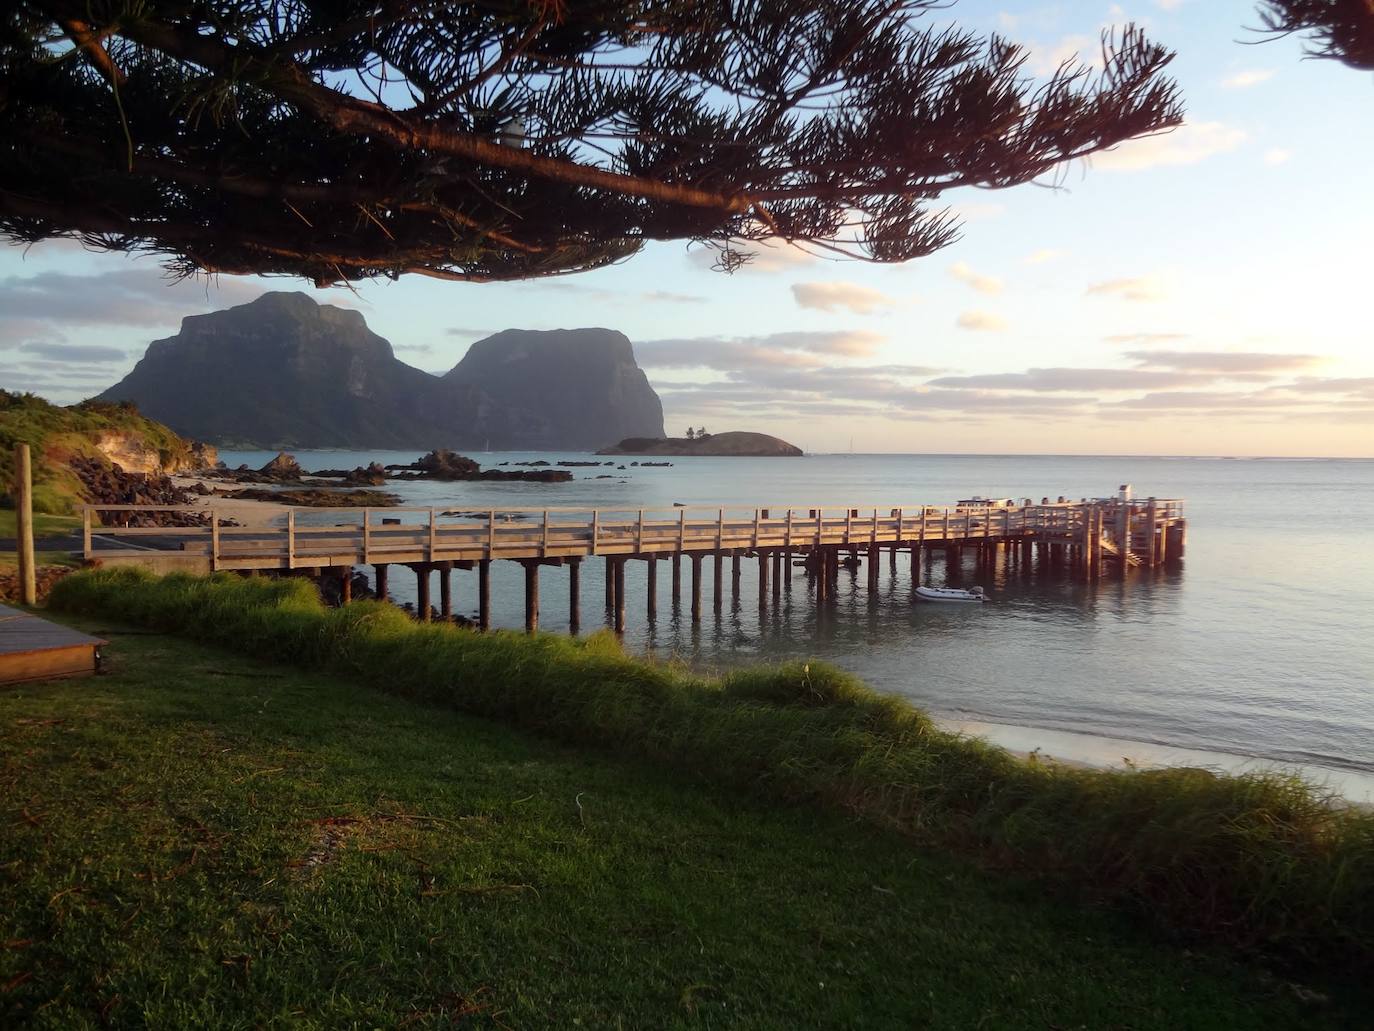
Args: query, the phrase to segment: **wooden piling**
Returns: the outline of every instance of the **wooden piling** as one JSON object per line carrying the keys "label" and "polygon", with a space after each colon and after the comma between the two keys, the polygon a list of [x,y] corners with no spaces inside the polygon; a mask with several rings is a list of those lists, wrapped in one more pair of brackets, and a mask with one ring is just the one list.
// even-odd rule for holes
{"label": "wooden piling", "polygon": [[691,619],[694,624],[700,622],[701,612],[701,595],[702,591],[701,578],[701,570],[702,554],[693,552],[690,556],[691,570]]}
{"label": "wooden piling", "polygon": [[451,620],[453,615],[452,592],[452,563],[444,562],[438,564],[440,592],[440,610],[441,618],[445,620]]}
{"label": "wooden piling", "polygon": [[682,556],[679,551],[670,557],[671,569],[671,583],[672,603],[675,609],[680,606],[681,596],[681,560]]}
{"label": "wooden piling", "polygon": [[580,570],[581,562],[580,558],[571,558],[569,562],[569,624],[570,632],[574,637],[580,633]]}
{"label": "wooden piling", "polygon": [[539,569],[540,563],[536,560],[527,560],[522,563],[525,575],[525,630],[527,634],[533,634],[538,630],[540,609],[539,592]]}
{"label": "wooden piling", "polygon": [[1154,569],[1158,558],[1158,546],[1157,542],[1158,532],[1156,499],[1151,497],[1148,502],[1146,521],[1146,538],[1145,561],[1147,568]]}
{"label": "wooden piling", "polygon": [[491,559],[481,559],[478,564],[479,576],[479,630],[486,631],[490,629],[491,621]]}
{"label": "wooden piling", "polygon": [[383,601],[388,601],[388,564],[383,563],[375,565],[375,587],[374,592],[378,600]]}
{"label": "wooden piling", "polygon": [[766,608],[768,587],[768,556],[766,551],[759,551],[757,555],[758,563],[758,583],[759,605],[761,609]]}
{"label": "wooden piling", "polygon": [[430,589],[430,565],[423,563],[411,566],[416,575],[417,581],[417,615],[420,621],[429,622],[431,618]]}
{"label": "wooden piling", "polygon": [[648,619],[651,623],[656,619],[657,599],[657,569],[658,557],[650,554],[647,558],[646,589],[646,614]]}
{"label": "wooden piling", "polygon": [[714,557],[713,582],[713,604],[714,612],[719,615],[722,611],[723,597],[723,578],[725,558],[724,553],[718,551]]}
{"label": "wooden piling", "polygon": [[626,622],[625,613],[626,600],[625,583],[625,570],[626,558],[620,557],[615,560],[614,568],[615,594],[614,628],[617,634],[624,634]]}
{"label": "wooden piling", "polygon": [[615,558],[608,555],[605,559],[605,605],[608,610],[614,609],[616,603],[615,570]]}
{"label": "wooden piling", "polygon": [[337,574],[339,577],[339,587],[340,605],[346,605],[350,604],[352,600],[352,566],[342,566],[337,568]]}
{"label": "wooden piling", "polygon": [[731,590],[732,604],[738,604],[740,596],[741,570],[740,556],[738,551],[733,551],[731,555]]}
{"label": "wooden piling", "polygon": [[37,605],[36,576],[32,504],[32,472],[30,447],[26,442],[15,445],[15,479],[14,486],[16,509],[16,527],[20,600],[26,606]]}
{"label": "wooden piling", "polygon": [[875,543],[869,545],[866,564],[868,590],[870,594],[877,594],[879,590],[880,547]]}

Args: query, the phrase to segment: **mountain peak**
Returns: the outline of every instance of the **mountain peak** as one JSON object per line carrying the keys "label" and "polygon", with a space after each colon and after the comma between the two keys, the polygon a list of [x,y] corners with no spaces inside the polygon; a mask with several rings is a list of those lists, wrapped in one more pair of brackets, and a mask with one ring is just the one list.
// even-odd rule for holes
{"label": "mountain peak", "polygon": [[153,342],[131,374],[98,396],[102,400],[132,400],[147,414],[185,435],[225,446],[399,448],[471,447],[592,449],[624,436],[663,435],[661,404],[635,360],[629,339],[608,329],[538,331],[508,330],[475,343],[461,362],[444,377],[431,376],[396,359],[389,342],[371,331],[360,311],[317,302],[304,292],[270,291],[240,306],[184,319],[178,335]]}

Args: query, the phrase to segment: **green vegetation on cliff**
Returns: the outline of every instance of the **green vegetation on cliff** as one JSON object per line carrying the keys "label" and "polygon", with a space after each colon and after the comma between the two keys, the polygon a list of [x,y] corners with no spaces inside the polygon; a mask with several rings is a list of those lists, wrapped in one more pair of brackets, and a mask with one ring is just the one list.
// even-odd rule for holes
{"label": "green vegetation on cliff", "polygon": [[68,464],[73,457],[92,458],[108,464],[111,455],[128,456],[166,472],[188,469],[207,460],[210,454],[158,422],[141,415],[133,405],[88,401],[69,407],[56,406],[36,395],[0,392],[0,506],[12,508],[13,454],[16,443],[29,443],[32,453],[35,512],[68,515],[83,499],[82,483]]}
{"label": "green vegetation on cliff", "polygon": [[1213,951],[1158,942],[1124,919],[1066,904],[1033,885],[916,848],[905,836],[809,805],[787,805],[634,757],[558,743],[482,719],[375,692],[350,675],[304,672],[245,653],[125,628],[106,617],[77,623],[110,639],[107,676],[0,692],[0,1022],[6,1027],[771,1028],[832,1027],[963,1029],[1129,1028],[1308,1029],[1358,1026],[1361,997],[1319,980],[1301,987]]}

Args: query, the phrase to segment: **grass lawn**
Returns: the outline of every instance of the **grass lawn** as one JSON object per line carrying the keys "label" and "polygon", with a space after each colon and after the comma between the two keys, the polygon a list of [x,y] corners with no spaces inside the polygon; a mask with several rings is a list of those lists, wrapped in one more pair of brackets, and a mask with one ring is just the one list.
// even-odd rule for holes
{"label": "grass lawn", "polygon": [[909,840],[813,806],[784,806],[650,766],[560,745],[489,722],[176,638],[62,618],[111,637],[107,677],[0,690],[0,1026],[302,1026],[1092,1028],[1276,1028],[1356,1026],[1364,999],[1326,985],[1300,987],[1222,954],[1163,943],[1120,918],[1055,901],[1041,889],[918,850]]}
{"label": "grass lawn", "polygon": [[[83,519],[79,516],[55,515],[44,513],[34,513],[34,537],[57,536],[73,533],[80,533]],[[15,538],[17,532],[17,514],[14,509],[0,508],[0,538],[7,539]]]}

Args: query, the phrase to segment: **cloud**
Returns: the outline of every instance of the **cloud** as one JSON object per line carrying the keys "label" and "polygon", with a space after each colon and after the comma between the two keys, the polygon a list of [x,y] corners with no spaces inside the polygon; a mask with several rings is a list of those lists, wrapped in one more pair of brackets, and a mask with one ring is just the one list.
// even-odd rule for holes
{"label": "cloud", "polygon": [[123,325],[139,327],[177,325],[183,316],[250,302],[265,291],[260,283],[249,279],[223,276],[208,280],[170,280],[159,269],[127,267],[103,273],[77,274],[49,271],[30,276],[9,276],[0,278],[0,319],[41,320],[53,326]]}
{"label": "cloud", "polygon": [[999,332],[1007,329],[1008,325],[1004,319],[994,314],[982,311],[973,310],[964,312],[959,315],[956,323],[959,328],[974,331],[988,331]]}
{"label": "cloud", "polygon": [[1004,204],[993,202],[983,202],[957,202],[949,205],[948,210],[962,221],[969,222],[983,221],[997,217],[1004,213],[1006,209]]}
{"label": "cloud", "polygon": [[1105,342],[1116,344],[1131,344],[1139,346],[1174,342],[1189,339],[1189,334],[1171,332],[1139,333],[1108,335],[1103,338]]}
{"label": "cloud", "polygon": [[967,263],[960,261],[951,266],[950,273],[953,277],[965,283],[978,292],[991,295],[999,294],[1003,288],[1003,281],[999,278],[980,274],[974,271]]}
{"label": "cloud", "polygon": [[664,290],[643,291],[636,294],[573,283],[554,282],[537,284],[542,289],[560,293],[575,294],[591,300],[603,302],[622,302],[631,297],[650,303],[706,303],[707,297]]}
{"label": "cloud", "polygon": [[1187,385],[1195,380],[1189,374],[1177,372],[1160,372],[1129,369],[1075,368],[1033,368],[1023,372],[949,376],[932,380],[928,385],[934,387],[949,388],[1044,392],[1079,391],[1127,391]]}
{"label": "cloud", "polygon": [[466,337],[482,337],[493,335],[494,331],[490,329],[483,329],[459,327],[450,327],[445,330],[446,335]]}
{"label": "cloud", "polygon": [[1084,35],[1068,35],[1051,44],[1037,44],[1030,47],[1029,69],[1035,74],[1041,76],[1051,76],[1065,63],[1078,62],[1091,67],[1100,67],[1102,62],[1100,41]]}
{"label": "cloud", "polygon": [[101,345],[89,345],[48,342],[30,342],[22,345],[19,350],[26,353],[63,362],[122,362],[127,360],[129,356],[123,349]]}
{"label": "cloud", "polygon": [[1042,264],[1059,258],[1065,256],[1066,252],[1060,249],[1047,248],[1034,251],[1023,260],[1027,264]]}
{"label": "cloud", "polygon": [[851,282],[808,282],[791,285],[791,290],[798,305],[803,308],[825,311],[846,310],[859,314],[870,314],[890,308],[898,304],[897,300],[875,289]]}
{"label": "cloud", "polygon": [[432,344],[403,344],[401,345],[393,345],[393,350],[399,352],[411,352],[428,354],[434,350]]}
{"label": "cloud", "polygon": [[647,368],[711,368],[728,372],[749,369],[776,368],[815,368],[823,366],[837,357],[863,357],[873,355],[884,340],[883,335],[861,330],[836,330],[832,331],[787,331],[764,335],[731,337],[713,336],[658,339],[637,342],[633,347],[640,365]]}
{"label": "cloud", "polygon": [[1268,80],[1274,75],[1274,71],[1269,69],[1253,69],[1238,72],[1222,80],[1223,87],[1230,89],[1240,89],[1252,87]]}
{"label": "cloud", "polygon": [[1321,356],[1308,354],[1253,352],[1187,352],[1163,350],[1141,350],[1128,352],[1125,356],[1144,366],[1177,370],[1222,373],[1269,373],[1290,372],[1320,364],[1327,360]]}
{"label": "cloud", "polygon": [[[739,242],[732,248],[749,255],[750,259],[739,271],[766,273],[774,273],[812,264],[818,260],[815,255],[797,246],[779,242],[757,242]],[[690,263],[697,268],[713,270],[719,258],[717,249],[703,245],[695,245],[688,249],[687,256]]]}
{"label": "cloud", "polygon": [[1116,297],[1135,302],[1151,302],[1161,300],[1165,294],[1162,286],[1155,277],[1135,277],[1109,280],[1089,285],[1085,292],[1086,296],[1097,296]]}
{"label": "cloud", "polygon": [[1263,158],[1265,165],[1276,166],[1287,163],[1292,157],[1292,151],[1284,148],[1271,148],[1265,152]]}
{"label": "cloud", "polygon": [[1235,150],[1247,139],[1247,132],[1218,122],[1189,123],[1171,131],[1125,142],[1110,150],[1102,152],[1091,159],[1094,168],[1109,171],[1135,171],[1160,167],[1192,165],[1217,155]]}
{"label": "cloud", "polygon": [[640,298],[649,302],[684,303],[698,304],[705,303],[708,299],[702,296],[663,290],[655,290],[640,293]]}

